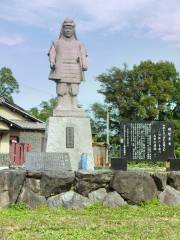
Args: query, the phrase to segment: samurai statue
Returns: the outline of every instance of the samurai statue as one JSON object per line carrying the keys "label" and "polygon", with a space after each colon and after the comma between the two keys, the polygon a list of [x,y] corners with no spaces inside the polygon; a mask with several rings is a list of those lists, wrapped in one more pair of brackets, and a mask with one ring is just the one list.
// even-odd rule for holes
{"label": "samurai statue", "polygon": [[87,69],[87,55],[86,50],[83,44],[77,39],[75,29],[75,24],[72,19],[66,18],[63,23],[60,33],[59,39],[53,42],[48,53],[50,65],[51,70],[49,75],[49,79],[56,82],[56,89],[58,98],[58,102],[57,106],[55,110],[72,110],[78,109],[78,102],[77,98],[79,90],[79,84],[84,80],[84,73]]}

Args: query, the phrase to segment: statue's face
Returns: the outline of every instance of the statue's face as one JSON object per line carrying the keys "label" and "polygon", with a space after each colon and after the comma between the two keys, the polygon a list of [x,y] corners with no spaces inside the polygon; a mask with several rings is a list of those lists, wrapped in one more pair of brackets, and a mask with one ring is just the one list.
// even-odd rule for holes
{"label": "statue's face", "polygon": [[71,38],[74,34],[74,27],[70,25],[67,25],[63,26],[63,35],[68,38]]}

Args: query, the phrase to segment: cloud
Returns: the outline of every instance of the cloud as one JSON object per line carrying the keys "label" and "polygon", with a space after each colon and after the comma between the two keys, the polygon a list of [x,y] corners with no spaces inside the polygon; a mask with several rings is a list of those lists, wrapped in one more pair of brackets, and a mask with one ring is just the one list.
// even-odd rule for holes
{"label": "cloud", "polygon": [[172,42],[176,43],[177,45],[180,44],[180,24],[179,26],[180,18],[180,2],[175,0],[170,1],[168,0],[164,0],[156,3],[155,6],[151,6],[151,10],[144,20],[143,24],[145,36],[151,38],[156,38],[161,39],[165,41]]}
{"label": "cloud", "polygon": [[29,1],[23,0],[9,0],[8,3],[3,0],[0,3],[0,18],[9,21],[14,21],[37,26],[46,27],[51,26],[53,29],[53,25],[60,21],[67,16],[71,16],[79,22],[82,30],[89,31],[94,31],[102,28],[115,29],[122,29],[122,27],[126,25],[127,22],[131,21],[134,16],[139,14],[139,11],[143,8],[149,5],[153,0],[112,0],[105,3],[104,0],[62,0],[33,0]]}
{"label": "cloud", "polygon": [[25,40],[22,36],[16,35],[9,36],[5,35],[0,35],[0,45],[13,46],[18,45],[24,42]]}
{"label": "cloud", "polygon": [[117,0],[106,1],[102,0],[65,0],[33,0],[29,1],[25,0],[8,0],[10,1],[1,0],[0,5],[0,19],[7,21],[17,22],[23,24],[55,30],[59,29],[59,25],[66,16],[72,16],[75,20],[80,31],[94,31],[103,30],[107,32],[110,31],[118,31],[127,30],[133,34],[139,35],[142,37],[155,38],[170,42],[174,42],[176,45],[180,44],[180,0],[174,0]]}

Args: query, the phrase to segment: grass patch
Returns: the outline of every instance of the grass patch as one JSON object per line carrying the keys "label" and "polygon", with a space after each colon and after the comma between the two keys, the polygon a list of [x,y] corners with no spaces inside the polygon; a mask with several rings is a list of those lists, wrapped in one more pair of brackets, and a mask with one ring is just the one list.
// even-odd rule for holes
{"label": "grass patch", "polygon": [[130,161],[132,162],[128,162],[128,166],[133,168],[134,167],[145,168],[152,167],[156,168],[157,167],[161,168],[162,167],[166,167],[166,163],[164,162],[152,162],[148,161],[150,162],[144,161],[135,162],[137,161]]}
{"label": "grass patch", "polygon": [[95,239],[102,240],[137,239],[168,239],[175,240],[180,239],[180,206],[176,207],[169,207],[161,204],[156,200],[140,206],[126,206],[119,208],[114,208],[103,207],[100,203],[86,209],[70,210],[61,208],[57,209],[49,209],[45,207],[31,210],[28,209],[23,206],[12,206],[11,208],[0,210],[0,239],[15,240],[28,240],[32,239],[53,240],[75,240],[88,240]]}
{"label": "grass patch", "polygon": [[143,170],[147,172],[156,173],[162,173],[166,172],[166,163],[164,162],[139,162],[131,161],[133,162],[128,162],[128,169],[131,170]]}

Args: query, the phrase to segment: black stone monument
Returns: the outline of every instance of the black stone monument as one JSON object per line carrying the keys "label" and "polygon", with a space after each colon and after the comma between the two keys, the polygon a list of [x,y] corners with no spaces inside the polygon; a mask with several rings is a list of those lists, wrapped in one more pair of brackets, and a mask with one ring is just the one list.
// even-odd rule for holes
{"label": "black stone monument", "polygon": [[130,161],[166,161],[170,158],[173,158],[174,153],[173,138],[173,127],[170,122],[150,121],[133,121],[129,122],[122,121],[120,124],[120,138],[121,158]]}
{"label": "black stone monument", "polygon": [[127,171],[127,163],[126,159],[124,159],[117,157],[112,157],[111,160],[111,168],[114,170],[120,170]]}
{"label": "black stone monument", "polygon": [[180,171],[180,158],[171,158],[169,160],[168,158],[169,167],[165,170],[170,171]]}

